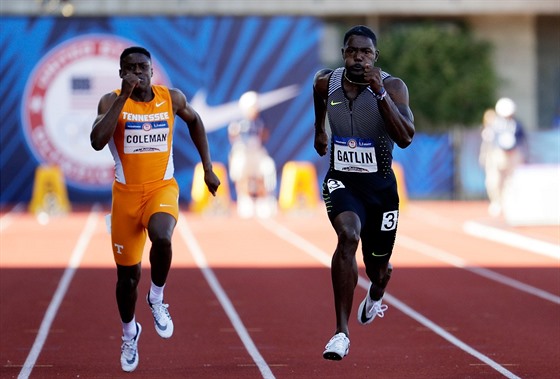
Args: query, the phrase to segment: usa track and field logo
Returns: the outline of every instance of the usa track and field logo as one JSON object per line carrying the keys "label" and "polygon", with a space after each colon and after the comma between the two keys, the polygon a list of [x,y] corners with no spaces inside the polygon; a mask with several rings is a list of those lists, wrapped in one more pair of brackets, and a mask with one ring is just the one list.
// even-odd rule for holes
{"label": "usa track and field logo", "polygon": [[[29,147],[39,162],[59,166],[63,172],[68,185],[90,190],[104,190],[109,189],[114,178],[114,163],[108,148],[98,153],[91,147],[89,137],[93,123],[96,117],[98,102],[102,95],[120,87],[122,82],[118,75],[120,53],[127,47],[138,44],[118,37],[102,35],[89,35],[75,38],[54,47],[37,65],[27,81],[22,108],[23,129]],[[169,80],[156,61],[152,58],[154,70],[152,83],[169,85]]]}

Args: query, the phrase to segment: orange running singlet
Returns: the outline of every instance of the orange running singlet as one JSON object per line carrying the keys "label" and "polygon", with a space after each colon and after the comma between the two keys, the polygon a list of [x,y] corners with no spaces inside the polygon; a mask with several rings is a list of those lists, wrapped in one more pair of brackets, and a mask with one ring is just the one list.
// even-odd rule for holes
{"label": "orange running singlet", "polygon": [[[109,144],[110,150],[115,161],[116,181],[125,184],[143,184],[161,180],[167,180],[173,177],[172,143],[174,123],[174,118],[171,95],[167,87],[154,85],[153,90],[155,96],[151,102],[137,102],[128,98],[125,104],[119,118],[115,132]],[[116,90],[117,95],[121,90]]]}

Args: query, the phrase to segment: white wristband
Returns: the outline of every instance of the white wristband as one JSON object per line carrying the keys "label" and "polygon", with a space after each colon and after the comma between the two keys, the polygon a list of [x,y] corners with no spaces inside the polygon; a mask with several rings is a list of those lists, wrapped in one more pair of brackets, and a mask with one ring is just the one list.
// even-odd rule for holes
{"label": "white wristband", "polygon": [[375,95],[378,100],[384,100],[384,99],[387,94],[387,92],[384,87],[381,87],[381,93],[379,94],[375,94]]}

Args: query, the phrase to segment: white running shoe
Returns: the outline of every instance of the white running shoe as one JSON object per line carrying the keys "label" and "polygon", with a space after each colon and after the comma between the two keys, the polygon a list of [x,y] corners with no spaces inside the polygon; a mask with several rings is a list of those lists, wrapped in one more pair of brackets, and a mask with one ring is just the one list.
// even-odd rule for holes
{"label": "white running shoe", "polygon": [[376,316],[383,318],[384,316],[384,312],[388,309],[388,305],[382,304],[382,299],[375,301],[370,298],[368,290],[365,298],[361,303],[358,309],[357,318],[359,323],[363,325],[369,324],[373,321]]}
{"label": "white running shoe", "polygon": [[123,341],[121,347],[121,358],[120,358],[122,370],[126,372],[131,372],[135,370],[138,365],[139,361],[138,346],[138,342],[140,335],[142,331],[141,325],[137,322],[136,324],[137,328],[137,332],[135,337],[129,341],[125,341],[123,336]]}
{"label": "white running shoe", "polygon": [[169,305],[162,303],[158,304],[154,304],[150,303],[149,296],[149,292],[146,298],[147,302],[151,309],[154,320],[154,324],[156,331],[160,337],[165,338],[169,338],[172,336],[174,329],[174,325],[168,310]]}
{"label": "white running shoe", "polygon": [[338,333],[331,338],[325,347],[325,351],[323,353],[323,358],[330,360],[340,360],[346,356],[349,351],[350,341],[348,337],[343,333]]}

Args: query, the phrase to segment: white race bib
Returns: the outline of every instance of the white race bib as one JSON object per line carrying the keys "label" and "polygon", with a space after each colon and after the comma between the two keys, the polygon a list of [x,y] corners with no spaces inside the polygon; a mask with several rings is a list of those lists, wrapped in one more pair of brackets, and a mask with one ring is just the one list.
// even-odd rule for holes
{"label": "white race bib", "polygon": [[364,173],[373,173],[378,171],[374,145],[372,140],[356,138],[352,137],[348,138],[333,136],[334,150],[334,169],[338,171]]}
{"label": "white race bib", "polygon": [[133,154],[157,152],[164,152],[168,151],[168,147],[169,127],[167,121],[159,121],[157,122],[147,122],[141,123],[129,122],[125,124],[124,143],[124,154]]}

